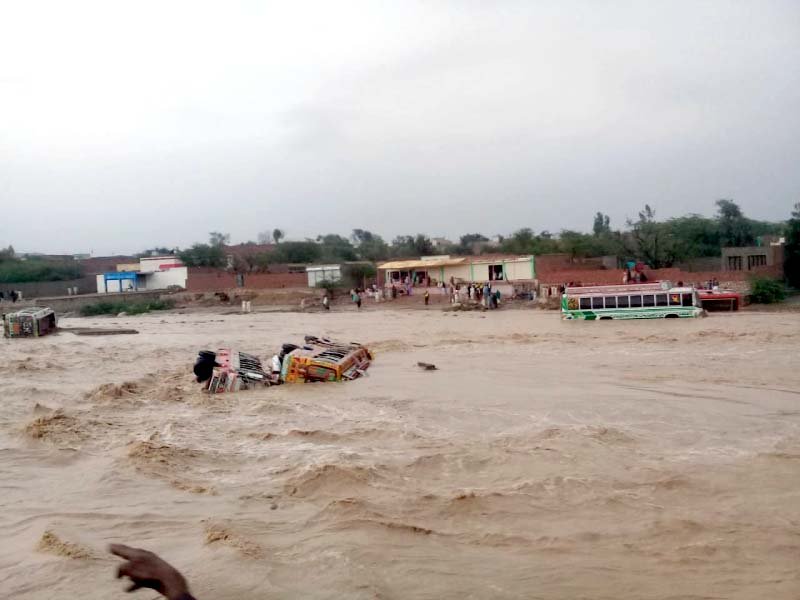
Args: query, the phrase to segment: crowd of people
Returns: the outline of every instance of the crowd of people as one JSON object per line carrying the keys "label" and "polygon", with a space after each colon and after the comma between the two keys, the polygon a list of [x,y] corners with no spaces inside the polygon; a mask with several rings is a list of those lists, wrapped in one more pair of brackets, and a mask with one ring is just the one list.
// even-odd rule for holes
{"label": "crowd of people", "polygon": [[[433,289],[438,289],[441,295],[446,296],[451,304],[459,304],[477,303],[489,309],[496,309],[500,307],[502,295],[500,290],[492,286],[492,282],[487,281],[482,284],[457,282],[453,278],[449,283],[441,282],[437,283]],[[414,287],[412,283],[400,283],[394,282],[388,287],[380,287],[376,282],[364,288],[356,287],[349,290],[350,303],[355,306],[356,310],[360,310],[365,298],[371,298],[377,303],[388,299],[395,300],[401,295],[412,296]],[[332,299],[332,293],[326,290],[321,299],[321,305],[324,311],[330,311]],[[431,289],[426,287],[422,295],[422,300],[425,306],[430,305]],[[301,305],[305,308],[304,300]]]}

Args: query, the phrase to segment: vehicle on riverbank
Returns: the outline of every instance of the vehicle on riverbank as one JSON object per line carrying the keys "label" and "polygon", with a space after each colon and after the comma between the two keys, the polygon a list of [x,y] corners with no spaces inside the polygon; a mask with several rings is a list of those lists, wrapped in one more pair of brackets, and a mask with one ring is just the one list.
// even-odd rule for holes
{"label": "vehicle on riverbank", "polygon": [[622,319],[675,318],[697,317],[705,314],[695,288],[684,286],[674,288],[670,282],[665,281],[656,283],[601,286],[567,287],[561,298],[562,318],[566,320],[582,319],[587,320]]}

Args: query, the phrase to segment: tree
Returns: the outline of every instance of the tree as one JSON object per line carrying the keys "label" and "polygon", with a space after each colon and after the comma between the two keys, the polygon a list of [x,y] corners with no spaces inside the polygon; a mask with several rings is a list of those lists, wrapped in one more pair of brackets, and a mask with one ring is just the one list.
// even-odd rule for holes
{"label": "tree", "polygon": [[649,205],[645,205],[645,209],[639,213],[639,219],[635,222],[628,219],[628,225],[631,229],[630,236],[630,250],[637,258],[641,259],[653,268],[657,269],[672,266],[675,259],[674,239],[662,223],[658,223],[655,219],[655,212]]}
{"label": "tree", "polygon": [[563,230],[560,235],[561,248],[564,252],[569,254],[571,259],[586,257],[592,255],[592,236],[587,234],[568,230]]}
{"label": "tree", "polygon": [[271,232],[264,230],[266,231],[259,232],[257,238],[258,244],[263,245],[270,244],[273,240],[273,236]]}
{"label": "tree", "polygon": [[174,249],[170,249],[166,247],[156,247],[144,250],[135,256],[139,257],[158,256],[170,255],[174,255],[177,251]]}
{"label": "tree", "polygon": [[487,242],[490,240],[483,235],[479,233],[470,233],[470,234],[461,235],[459,243],[460,245],[466,247],[479,242]]}
{"label": "tree", "polygon": [[272,233],[272,239],[274,240],[275,244],[279,244],[281,240],[285,238],[285,232],[279,228],[275,228]]}
{"label": "tree", "polygon": [[209,237],[209,244],[212,246],[222,246],[227,245],[230,241],[230,235],[219,232],[210,232]]}
{"label": "tree", "polygon": [[755,237],[752,224],[749,219],[745,218],[740,208],[733,200],[727,199],[721,199],[716,202],[718,208],[717,219],[719,225],[720,237],[720,241],[723,246],[730,246],[739,247],[751,245],[755,242]]}
{"label": "tree", "polygon": [[790,285],[796,288],[800,288],[800,203],[796,203],[791,217],[787,223],[786,228],[786,243],[784,249],[785,254],[784,271],[787,279]]}
{"label": "tree", "polygon": [[354,229],[350,238],[357,244],[357,252],[360,257],[365,260],[374,261],[385,260],[389,255],[389,248],[382,237],[369,231],[360,229]]}
{"label": "tree", "polygon": [[593,232],[595,236],[599,236],[611,233],[610,222],[610,217],[598,211],[595,216],[594,221],[593,228]]}
{"label": "tree", "polygon": [[0,261],[11,259],[15,258],[15,251],[12,245],[10,245],[5,249],[0,249]]}
{"label": "tree", "polygon": [[434,252],[434,248],[430,239],[422,233],[415,236],[398,236],[392,241],[391,248],[391,255],[398,257],[405,257],[429,255]]}
{"label": "tree", "polygon": [[429,237],[428,237],[423,234],[417,234],[414,238],[413,242],[413,246],[416,254],[421,256],[425,255],[429,255],[433,253],[435,249],[432,242]]}
{"label": "tree", "polygon": [[322,247],[322,257],[327,260],[340,261],[354,261],[358,258],[352,245],[348,239],[337,234],[325,234],[327,235],[318,236],[317,241]]}
{"label": "tree", "polygon": [[191,267],[223,267],[227,265],[227,259],[221,243],[212,244],[207,244],[197,243],[187,249],[178,251],[178,256],[185,265]]}
{"label": "tree", "polygon": [[700,215],[694,214],[671,219],[665,223],[665,230],[671,234],[674,241],[676,258],[680,260],[688,260],[694,258],[720,256],[720,236],[719,225],[717,221]]}
{"label": "tree", "polygon": [[367,230],[359,229],[353,229],[351,236],[352,241],[357,245],[360,245],[372,241],[376,236],[371,232]]}
{"label": "tree", "polygon": [[342,275],[345,283],[350,287],[357,287],[364,288],[368,285],[368,280],[373,280],[377,272],[376,268],[370,264],[362,264],[350,264],[343,267]]}
{"label": "tree", "polygon": [[516,231],[510,236],[502,241],[500,248],[504,252],[519,254],[544,254],[561,252],[561,248],[559,240],[549,237],[545,237],[552,235],[548,232],[542,232],[543,234],[536,235],[531,228],[523,228]]}
{"label": "tree", "polygon": [[322,246],[312,241],[292,241],[282,243],[271,253],[272,263],[293,263],[306,264],[316,262],[322,258]]}

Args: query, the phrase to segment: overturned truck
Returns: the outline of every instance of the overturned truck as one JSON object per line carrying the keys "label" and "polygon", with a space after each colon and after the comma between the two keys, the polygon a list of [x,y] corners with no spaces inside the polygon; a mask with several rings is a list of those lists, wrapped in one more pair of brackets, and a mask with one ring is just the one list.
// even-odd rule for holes
{"label": "overturned truck", "polygon": [[325,382],[351,380],[362,376],[372,361],[372,355],[368,349],[357,343],[342,343],[306,335],[304,345],[284,344],[279,352],[272,357],[265,368],[258,357],[231,349],[221,349],[215,352],[205,350],[200,352],[194,367],[195,378],[209,393],[221,393],[288,383]]}

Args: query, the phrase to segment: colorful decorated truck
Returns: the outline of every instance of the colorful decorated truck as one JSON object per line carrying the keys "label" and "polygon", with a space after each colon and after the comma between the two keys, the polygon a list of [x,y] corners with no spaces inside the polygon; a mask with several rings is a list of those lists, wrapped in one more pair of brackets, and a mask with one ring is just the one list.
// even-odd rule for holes
{"label": "colorful decorated truck", "polygon": [[52,309],[45,307],[29,307],[24,309],[4,315],[3,324],[4,336],[12,338],[23,337],[38,337],[46,335],[55,331],[57,326],[55,313]]}
{"label": "colorful decorated truck", "polygon": [[351,380],[362,376],[371,363],[372,356],[368,349],[357,343],[342,343],[306,335],[304,345],[284,344],[279,352],[272,357],[266,369],[259,358],[231,349],[221,349],[215,352],[201,351],[194,367],[196,377],[206,390],[212,393],[222,393],[288,383],[327,382]]}

